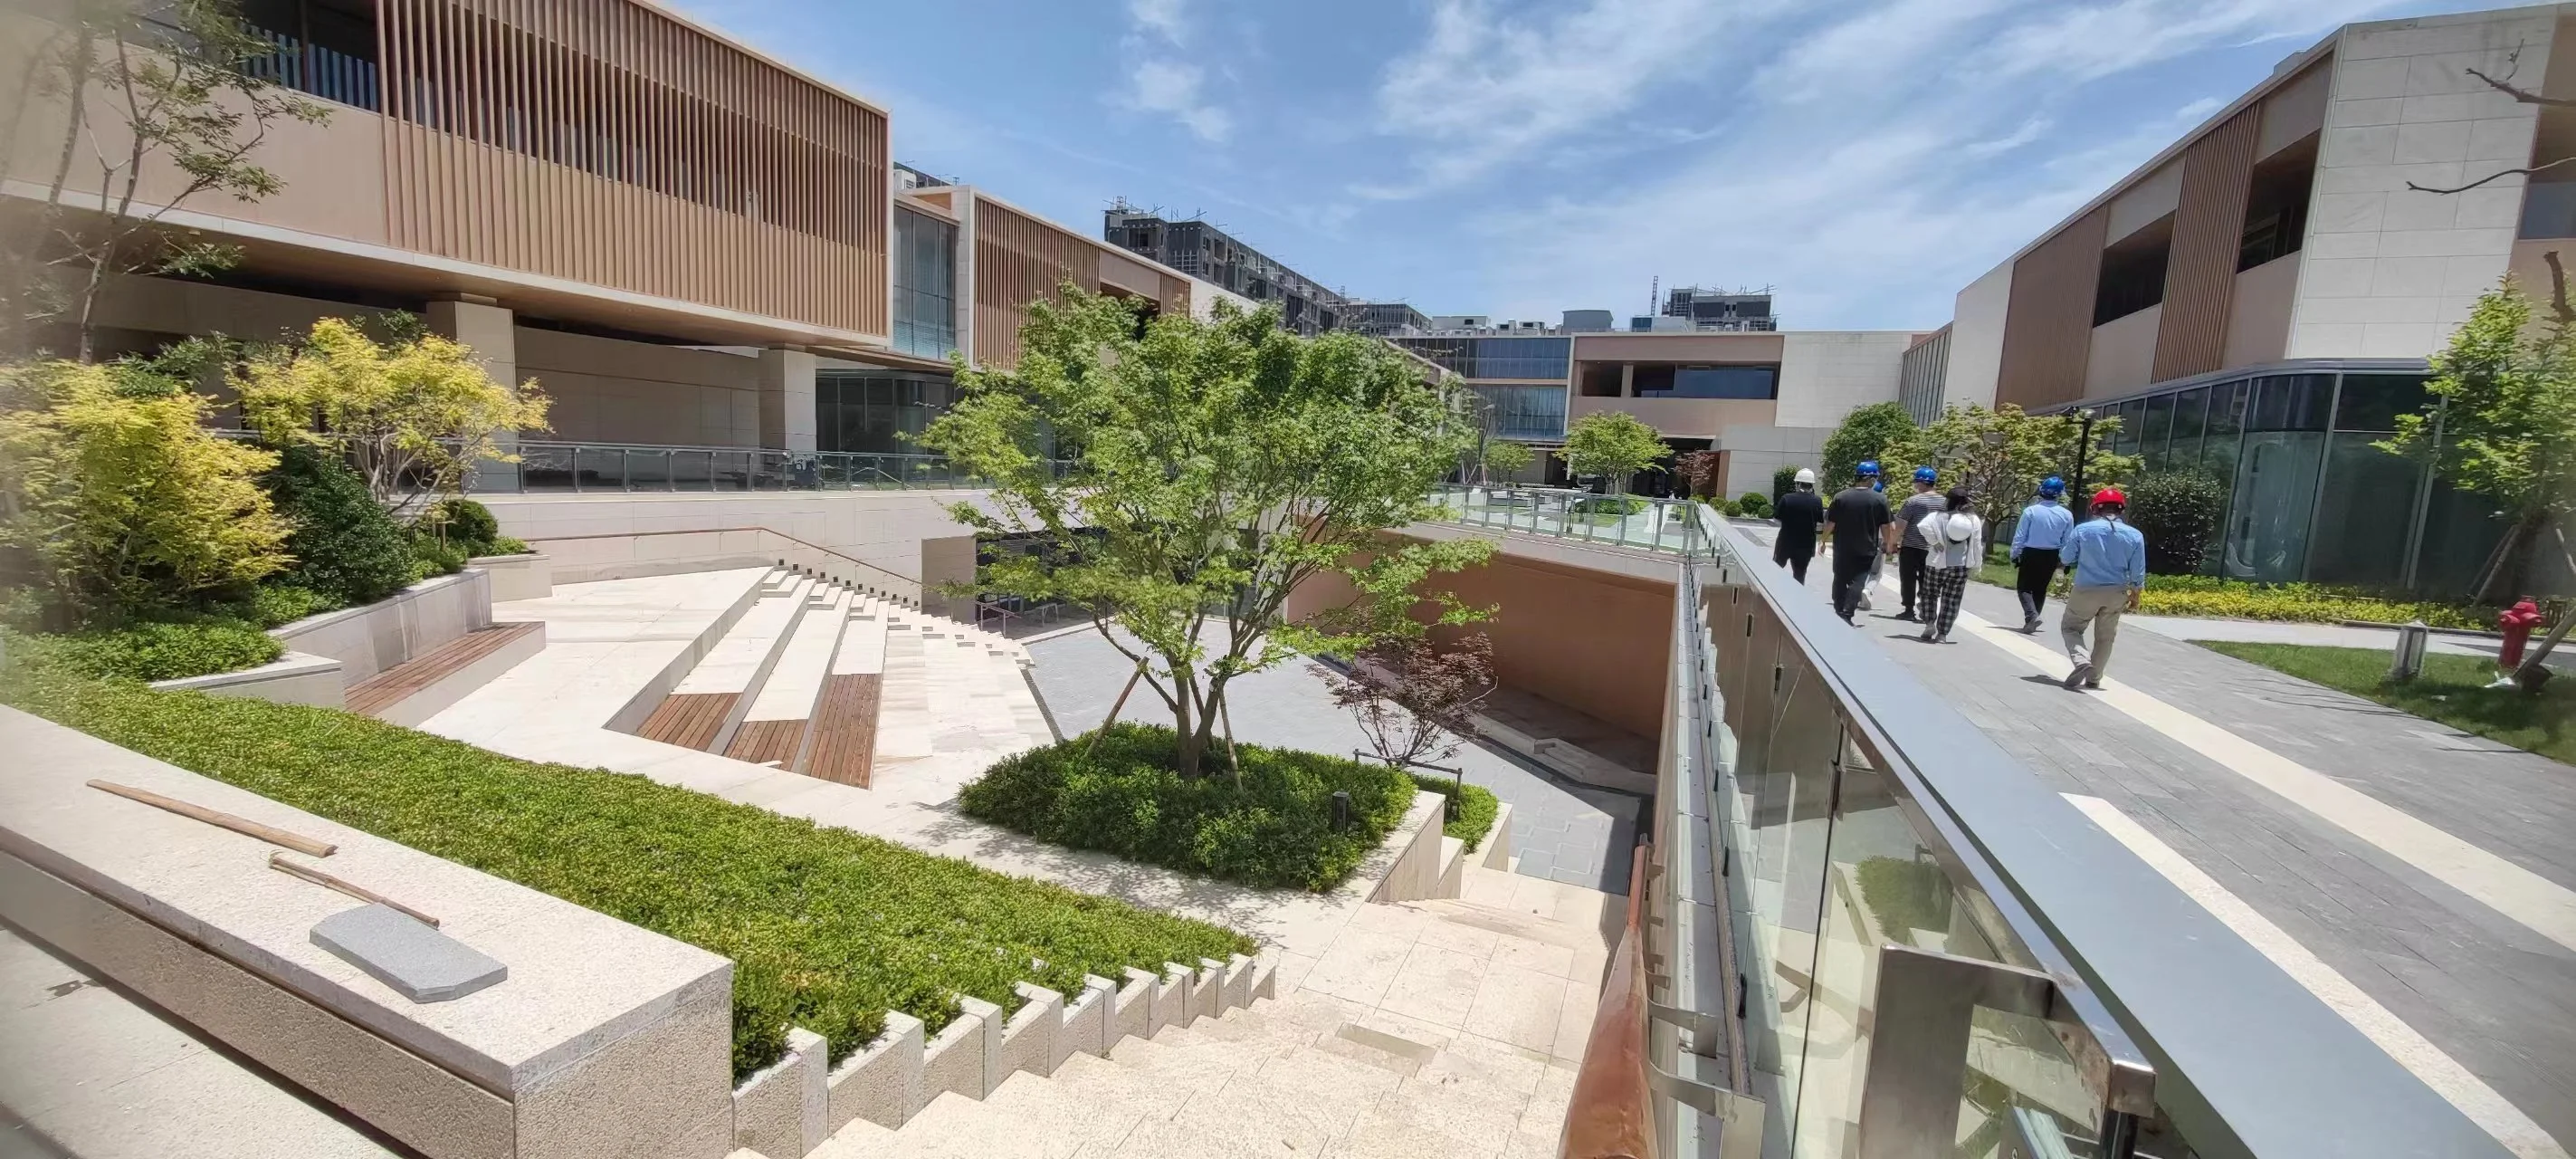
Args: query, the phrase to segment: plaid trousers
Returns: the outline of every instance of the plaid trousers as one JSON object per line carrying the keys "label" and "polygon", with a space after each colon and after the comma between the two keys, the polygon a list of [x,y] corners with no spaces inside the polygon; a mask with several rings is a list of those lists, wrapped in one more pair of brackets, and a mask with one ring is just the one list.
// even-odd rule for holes
{"label": "plaid trousers", "polygon": [[1925,578],[1925,607],[1919,610],[1922,620],[1936,636],[1948,636],[1960,613],[1962,600],[1970,569],[1963,567],[1928,567]]}

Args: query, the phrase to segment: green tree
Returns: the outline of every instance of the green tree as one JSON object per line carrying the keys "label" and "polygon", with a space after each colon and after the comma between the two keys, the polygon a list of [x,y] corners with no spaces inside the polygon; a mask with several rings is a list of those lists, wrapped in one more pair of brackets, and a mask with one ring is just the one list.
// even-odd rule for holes
{"label": "green tree", "polygon": [[[1441,513],[1426,497],[1475,438],[1418,368],[1381,342],[1341,332],[1308,340],[1281,330],[1275,308],[1243,315],[1221,306],[1213,321],[1165,314],[1142,326],[1127,303],[1066,286],[1063,303],[1031,305],[1015,368],[957,371],[959,402],[922,434],[921,443],[995,485],[982,504],[959,504],[951,514],[986,535],[1034,532],[1049,550],[1007,557],[984,568],[976,589],[1092,608],[1101,634],[1130,659],[1176,719],[1179,770],[1195,777],[1224,720],[1230,682],[1302,653],[1349,655],[1486,615],[1425,584],[1430,577],[1484,561],[1492,546],[1481,539],[1397,544],[1379,534]],[[1285,610],[1290,592],[1312,579],[1354,590],[1349,600],[1292,622]],[[1047,432],[1072,460],[1055,472],[1044,455]]]}
{"label": "green tree", "polygon": [[2082,450],[2086,427],[2075,412],[2032,416],[2013,403],[1990,410],[1975,404],[1946,407],[1941,417],[1926,427],[1907,426],[1878,450],[1890,475],[1902,475],[1917,466],[1934,466],[1942,489],[1960,487],[1970,491],[1974,508],[1990,527],[2004,527],[2030,500],[2041,480],[2054,473],[2073,482],[2074,465],[2082,458],[2087,482],[2096,484],[2129,479],[2139,468],[2138,456],[2112,454],[2108,448],[2120,422],[2115,418],[2097,419],[2090,428],[2093,446],[2088,454]]}
{"label": "green tree", "polygon": [[1794,465],[1783,465],[1775,471],[1772,477],[1770,499],[1775,507],[1779,500],[1795,490],[1795,477],[1799,468]]}
{"label": "green tree", "polygon": [[1566,463],[1569,475],[1579,479],[1608,479],[1611,494],[1624,493],[1630,476],[1670,456],[1670,448],[1655,429],[1625,412],[1605,411],[1586,415],[1569,426],[1564,446],[1555,453]]}
{"label": "green tree", "polygon": [[303,343],[258,351],[235,368],[232,378],[246,423],[272,444],[330,446],[349,459],[379,503],[397,511],[426,494],[453,495],[478,460],[517,461],[498,441],[503,432],[545,430],[548,402],[532,378],[514,390],[490,378],[464,346],[435,334],[413,333],[382,344],[345,319],[325,318],[315,323]]}
{"label": "green tree", "polygon": [[1480,475],[1488,484],[1498,478],[1508,480],[1528,468],[1535,460],[1535,455],[1526,444],[1504,440],[1490,440],[1483,446],[1480,465]]}
{"label": "green tree", "polygon": [[57,627],[110,623],[247,586],[289,563],[282,546],[290,530],[255,480],[276,462],[275,454],[218,438],[206,427],[212,400],[187,390],[135,391],[134,375],[103,365],[53,361],[0,369],[9,409],[0,409],[0,552],[6,552],[9,587],[24,584],[49,592]]}
{"label": "green tree", "polygon": [[1828,492],[1849,485],[1861,461],[1885,459],[1888,444],[1916,428],[1912,418],[1902,405],[1891,401],[1858,407],[1848,413],[1824,445],[1819,490]]}
{"label": "green tree", "polygon": [[2481,296],[2444,350],[2432,355],[2425,410],[2398,417],[2396,433],[2376,446],[2430,463],[2441,476],[2496,503],[2509,528],[2483,570],[2475,595],[2489,603],[2509,595],[2546,534],[2562,556],[2572,555],[2561,526],[2576,501],[2576,333],[2562,315],[2535,327],[2531,300],[2511,279]]}
{"label": "green tree", "polygon": [[165,216],[206,194],[256,202],[284,187],[277,175],[252,161],[274,125],[326,120],[329,106],[263,80],[253,64],[275,55],[277,47],[244,24],[238,0],[69,0],[26,57],[0,135],[0,159],[42,157],[28,172],[8,174],[45,190],[35,229],[0,231],[10,252],[0,255],[0,314],[16,325],[69,320],[76,328],[79,360],[95,357],[96,306],[110,276],[133,273],[202,274],[233,266],[239,251],[166,226]]}
{"label": "green tree", "polygon": [[2210,476],[2195,470],[2144,473],[2126,486],[2129,507],[2126,519],[2143,533],[2146,539],[2148,570],[2159,575],[2194,575],[2200,572],[2215,541],[2229,498],[2229,486]]}

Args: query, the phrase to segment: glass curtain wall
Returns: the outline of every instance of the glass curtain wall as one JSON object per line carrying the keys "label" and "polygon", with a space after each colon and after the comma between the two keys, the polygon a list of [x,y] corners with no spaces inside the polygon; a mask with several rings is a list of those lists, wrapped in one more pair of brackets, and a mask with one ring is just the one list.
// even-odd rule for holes
{"label": "glass curtain wall", "polygon": [[816,375],[817,449],[824,452],[853,452],[883,454],[921,454],[916,438],[934,418],[945,412],[954,401],[954,386],[946,376],[893,372],[824,370]]}
{"label": "glass curtain wall", "polygon": [[2114,452],[2141,455],[2145,471],[2196,470],[2224,483],[2231,493],[2211,566],[2219,575],[2255,582],[2318,582],[2446,595],[2464,595],[2504,530],[2490,502],[2433,477],[2421,464],[2374,447],[2394,431],[2396,415],[2421,412],[2427,404],[2423,372],[2328,371],[2268,374],[2194,385],[2096,407],[2096,415],[2120,417],[2123,426],[2111,441]]}
{"label": "glass curtain wall", "polygon": [[955,261],[957,229],[954,225],[899,207],[895,213],[891,345],[895,351],[931,358],[946,358],[956,347]]}
{"label": "glass curtain wall", "polygon": [[1566,426],[1566,401],[1564,388],[1540,386],[1476,386],[1471,388],[1488,406],[1494,434],[1504,439],[1548,441],[1563,439]]}

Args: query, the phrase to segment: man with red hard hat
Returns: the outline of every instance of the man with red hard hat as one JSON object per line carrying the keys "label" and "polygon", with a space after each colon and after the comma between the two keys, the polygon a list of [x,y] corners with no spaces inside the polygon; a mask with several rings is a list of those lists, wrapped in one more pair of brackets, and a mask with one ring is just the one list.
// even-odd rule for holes
{"label": "man with red hard hat", "polygon": [[[2060,628],[2073,668],[2063,682],[2066,689],[2098,689],[2109,664],[2123,612],[2137,609],[2146,577],[2146,547],[2142,533],[2125,522],[2125,494],[2115,486],[2106,486],[2093,495],[2090,518],[2067,535],[2061,553],[2062,564],[2072,576],[2072,587],[2065,600]],[[2087,628],[2091,630],[2091,645],[2087,646]]]}

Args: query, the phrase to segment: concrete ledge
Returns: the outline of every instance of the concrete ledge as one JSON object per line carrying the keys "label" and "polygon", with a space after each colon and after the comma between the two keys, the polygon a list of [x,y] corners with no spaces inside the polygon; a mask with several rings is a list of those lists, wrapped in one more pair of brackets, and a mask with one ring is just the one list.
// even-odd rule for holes
{"label": "concrete ledge", "polygon": [[1221,1007],[1236,1008],[1249,1006],[1253,998],[1254,975],[1257,964],[1255,959],[1247,955],[1235,954],[1226,966],[1221,987]]}
{"label": "concrete ledge", "polygon": [[1014,991],[1025,1003],[995,1032],[994,1067],[986,1076],[986,1091],[996,1090],[1013,1072],[1028,1071],[1042,1076],[1052,1074],[1056,1058],[1055,1040],[1064,1019],[1065,1000],[1061,994],[1025,981],[1015,984]]}
{"label": "concrete ledge", "polygon": [[1192,972],[1190,987],[1190,1011],[1193,1019],[1218,1017],[1224,1012],[1222,986],[1225,964],[1212,959],[1202,958],[1198,969]]}
{"label": "concrete ledge", "polygon": [[787,1033],[787,1053],[775,1064],[751,1076],[733,1091],[732,1146],[754,1150],[768,1156],[795,1159],[816,1148],[827,1136],[828,1104],[827,1043],[820,1035],[792,1026]]}
{"label": "concrete ledge", "polygon": [[1514,807],[1508,802],[1501,802],[1495,820],[1485,834],[1476,851],[1477,863],[1484,868],[1508,871],[1511,857],[1511,824]]}
{"label": "concrete ledge", "polygon": [[468,567],[484,571],[489,577],[490,598],[494,603],[551,596],[553,584],[551,559],[543,553],[529,552],[508,555],[473,557],[468,560]]}
{"label": "concrete ledge", "polygon": [[1434,896],[1445,899],[1462,897],[1464,876],[1467,863],[1464,840],[1443,834],[1439,839],[1440,845],[1439,861],[1441,868]]}
{"label": "concrete ledge", "polygon": [[924,1023],[898,1011],[887,1011],[883,1032],[858,1055],[850,1057],[831,1072],[828,1080],[827,1135],[858,1119],[891,1129],[900,1126],[923,1101],[917,1092],[925,1061]]}
{"label": "concrete ledge", "polygon": [[1193,1019],[1189,1004],[1190,970],[1176,963],[1167,963],[1153,990],[1153,1004],[1152,1035],[1159,1035],[1163,1029],[1173,1026],[1187,1026]]}
{"label": "concrete ledge", "polygon": [[320,614],[272,629],[269,634],[294,650],[341,661],[343,682],[354,685],[421,653],[491,624],[491,580],[485,572],[469,569],[454,575],[433,577],[375,603]]}
{"label": "concrete ledge", "polygon": [[1528,751],[1532,758],[1573,779],[1586,784],[1650,797],[1656,790],[1655,779],[1649,774],[1629,769],[1568,741],[1552,738],[1537,740]]}
{"label": "concrete ledge", "polygon": [[408,727],[417,726],[519,664],[543,651],[547,643],[544,623],[538,620],[536,630],[527,632],[492,652],[449,673],[376,714],[378,719]]}
{"label": "concrete ledge", "polygon": [[955,1092],[980,1101],[989,1090],[984,1081],[990,1064],[991,1021],[999,1019],[998,1006],[962,996],[956,1000],[962,1013],[926,1045],[921,1073],[914,1092],[918,1101],[906,1115],[917,1112],[943,1093]]}
{"label": "concrete ledge", "polygon": [[1130,966],[1124,971],[1125,983],[1117,991],[1106,1044],[1113,1046],[1120,1038],[1131,1037],[1151,1038],[1160,1028],[1152,1016],[1152,1004],[1158,981],[1154,973]]}
{"label": "concrete ledge", "polygon": [[1085,975],[1083,993],[1063,1007],[1061,1022],[1055,1036],[1049,1070],[1050,1074],[1075,1052],[1105,1056],[1112,1041],[1111,1014],[1119,991],[1115,983],[1095,975]]}
{"label": "concrete ledge", "polygon": [[1364,875],[1374,863],[1391,851],[1386,868],[1366,900],[1383,904],[1436,897],[1440,882],[1440,842],[1446,798],[1436,793],[1417,791],[1412,807],[1370,862],[1364,862],[1360,872]]}
{"label": "concrete ledge", "polygon": [[339,660],[290,650],[268,664],[238,671],[152,682],[149,687],[162,690],[203,692],[212,695],[239,697],[280,703],[339,708],[345,704],[343,666]]}

